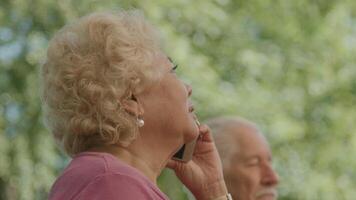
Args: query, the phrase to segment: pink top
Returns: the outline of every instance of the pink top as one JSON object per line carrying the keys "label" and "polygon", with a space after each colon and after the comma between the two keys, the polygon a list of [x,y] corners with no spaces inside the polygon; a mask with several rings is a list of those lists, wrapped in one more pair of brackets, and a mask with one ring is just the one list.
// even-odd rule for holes
{"label": "pink top", "polygon": [[49,197],[49,200],[129,200],[168,200],[168,197],[160,191],[158,187],[153,184],[148,178],[144,176],[141,172],[121,161],[109,153],[89,152],[83,152],[74,157],[62,174],[56,181],[52,187]]}

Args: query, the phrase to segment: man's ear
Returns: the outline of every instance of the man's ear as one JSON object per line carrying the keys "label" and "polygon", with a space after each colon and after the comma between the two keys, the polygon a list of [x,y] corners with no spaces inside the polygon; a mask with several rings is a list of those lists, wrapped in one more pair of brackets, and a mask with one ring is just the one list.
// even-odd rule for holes
{"label": "man's ear", "polygon": [[144,112],[143,111],[142,105],[140,104],[137,98],[133,95],[132,95],[130,99],[126,99],[121,102],[121,104],[125,111],[130,114],[136,116],[143,115]]}

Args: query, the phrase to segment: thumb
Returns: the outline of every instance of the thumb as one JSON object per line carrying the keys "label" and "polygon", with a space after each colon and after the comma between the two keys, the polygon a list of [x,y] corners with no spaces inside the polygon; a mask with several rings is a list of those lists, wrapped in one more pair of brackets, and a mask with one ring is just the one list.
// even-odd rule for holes
{"label": "thumb", "polygon": [[174,170],[175,169],[179,166],[178,165],[177,161],[171,159],[167,162],[166,167],[167,167]]}

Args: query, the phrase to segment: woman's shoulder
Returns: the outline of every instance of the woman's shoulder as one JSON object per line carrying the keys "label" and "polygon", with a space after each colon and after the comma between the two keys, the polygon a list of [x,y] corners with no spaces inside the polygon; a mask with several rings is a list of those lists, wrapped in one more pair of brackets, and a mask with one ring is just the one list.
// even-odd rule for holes
{"label": "woman's shoulder", "polygon": [[71,163],[68,167],[68,171],[76,172],[74,174],[79,174],[88,173],[92,178],[94,174],[98,176],[103,175],[112,175],[119,176],[121,175],[126,177],[130,177],[133,179],[148,181],[148,179],[144,176],[142,172],[131,166],[122,161],[113,155],[109,153],[101,152],[84,152],[79,154],[73,159]]}
{"label": "woman's shoulder", "polygon": [[68,166],[52,187],[49,199],[53,200],[60,199],[82,199],[90,195],[103,195],[107,198],[111,195],[129,195],[134,191],[141,191],[140,195],[148,196],[155,195],[162,195],[162,194],[141,172],[119,160],[111,154],[98,152],[83,152],[74,157]]}
{"label": "woman's shoulder", "polygon": [[84,152],[75,156],[64,170],[60,176],[58,178],[56,182],[61,181],[59,180],[69,178],[73,180],[73,178],[80,177],[81,182],[86,182],[91,180],[95,178],[95,177],[108,172],[111,167],[108,166],[112,164],[107,160],[112,160],[107,158],[109,156],[105,154],[107,153],[89,152]]}
{"label": "woman's shoulder", "polygon": [[52,186],[49,196],[49,199],[53,200],[62,199],[72,199],[76,196],[89,184],[93,181],[96,177],[106,173],[107,169],[104,157],[99,154],[94,153],[90,152],[85,152],[79,154],[75,156],[57,179]]}

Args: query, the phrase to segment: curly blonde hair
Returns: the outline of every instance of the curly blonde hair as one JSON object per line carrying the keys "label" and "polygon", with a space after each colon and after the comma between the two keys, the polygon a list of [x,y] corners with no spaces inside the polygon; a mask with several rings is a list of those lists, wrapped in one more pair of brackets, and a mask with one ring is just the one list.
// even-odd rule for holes
{"label": "curly blonde hair", "polygon": [[159,78],[160,70],[157,66],[153,66],[153,60],[160,51],[160,44],[159,35],[152,25],[147,22],[139,11],[121,11],[117,13],[95,13],[81,18],[75,22],[62,28],[52,39],[49,44],[46,61],[42,67],[41,74],[43,91],[42,95],[45,120],[46,124],[54,135],[56,140],[62,145],[67,153],[72,156],[97,145],[120,144],[127,147],[138,135],[138,129],[136,123],[136,117],[129,114],[123,109],[120,102],[124,99],[130,98],[132,94],[137,94],[143,91],[145,87]]}

